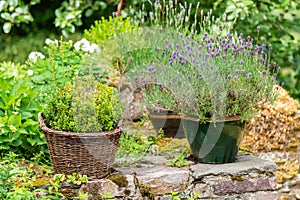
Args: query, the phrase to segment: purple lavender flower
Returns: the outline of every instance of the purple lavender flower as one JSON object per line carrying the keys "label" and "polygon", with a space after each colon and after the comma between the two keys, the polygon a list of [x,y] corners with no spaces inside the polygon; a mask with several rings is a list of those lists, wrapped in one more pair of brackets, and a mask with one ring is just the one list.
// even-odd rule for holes
{"label": "purple lavender flower", "polygon": [[230,73],[227,77],[228,80],[231,80],[231,76]]}
{"label": "purple lavender flower", "polygon": [[278,85],[279,83],[277,80],[275,84]]}
{"label": "purple lavender flower", "polygon": [[224,61],[226,59],[226,55],[223,55],[222,58]]}
{"label": "purple lavender flower", "polygon": [[238,68],[237,70],[236,68],[235,73],[238,74],[239,72]]}
{"label": "purple lavender flower", "polygon": [[262,74],[265,75],[267,74],[267,71],[265,70],[263,70]]}
{"label": "purple lavender flower", "polygon": [[251,78],[252,77],[252,73],[250,71],[247,75],[248,78]]}
{"label": "purple lavender flower", "polygon": [[192,77],[189,75],[186,77],[189,79]]}
{"label": "purple lavender flower", "polygon": [[273,45],[269,44],[269,51],[272,52],[272,46]]}
{"label": "purple lavender flower", "polygon": [[248,35],[247,38],[250,43],[251,41],[251,36]]}
{"label": "purple lavender flower", "polygon": [[240,60],[240,64],[243,64],[245,62],[242,60]]}
{"label": "purple lavender flower", "polygon": [[275,62],[274,61],[273,66],[276,67],[277,63]]}
{"label": "purple lavender flower", "polygon": [[162,56],[165,56],[166,53],[164,52],[166,51],[162,51]]}
{"label": "purple lavender flower", "polygon": [[234,80],[237,81],[238,80],[238,76],[234,76]]}
{"label": "purple lavender flower", "polygon": [[277,69],[278,73],[279,72],[281,68],[280,65]]}
{"label": "purple lavender flower", "polygon": [[209,55],[207,52],[205,55],[205,59],[208,59]]}
{"label": "purple lavender flower", "polygon": [[158,83],[157,86],[162,87],[163,87],[163,84],[162,83]]}
{"label": "purple lavender flower", "polygon": [[205,32],[204,37],[207,38],[208,36],[207,32],[206,34]]}
{"label": "purple lavender flower", "polygon": [[229,40],[232,40],[232,35],[229,33],[228,32],[227,37]]}
{"label": "purple lavender flower", "polygon": [[155,68],[153,66],[149,66],[148,69],[150,72],[154,71],[155,73]]}
{"label": "purple lavender flower", "polygon": [[222,26],[220,24],[219,28],[222,32]]}
{"label": "purple lavender flower", "polygon": [[245,75],[245,70],[241,70],[242,75]]}
{"label": "purple lavender flower", "polygon": [[284,82],[282,82],[281,85],[282,88],[284,86]]}
{"label": "purple lavender flower", "polygon": [[199,76],[199,80],[202,80],[203,78],[201,74]]}

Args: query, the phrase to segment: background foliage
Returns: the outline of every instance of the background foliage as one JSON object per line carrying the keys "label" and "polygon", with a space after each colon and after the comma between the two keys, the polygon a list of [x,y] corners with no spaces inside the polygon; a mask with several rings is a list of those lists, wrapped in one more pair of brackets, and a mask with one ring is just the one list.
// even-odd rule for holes
{"label": "background foliage", "polygon": [[[44,33],[52,38],[57,37],[61,34],[72,37],[74,32],[77,36],[82,34],[84,29],[88,29],[93,24],[95,20],[99,20],[102,16],[106,18],[116,12],[117,8],[118,0],[98,0],[92,1],[86,0],[82,1],[78,0],[71,1],[37,0],[24,1],[10,0],[6,1],[2,0],[0,3],[0,24],[3,28],[0,37],[0,41],[1,61],[12,61],[23,62],[30,51],[42,49],[42,42],[39,42],[39,38],[43,41],[46,37]],[[214,16],[219,17],[225,12],[228,16],[228,20],[231,21],[236,17],[237,19],[232,27],[236,30],[252,37],[256,37],[252,31],[260,25],[261,35],[266,36],[267,42],[273,44],[273,48],[277,51],[272,55],[277,59],[277,64],[283,68],[280,75],[280,80],[285,82],[284,88],[289,90],[291,95],[299,100],[300,92],[300,56],[299,52],[300,32],[300,5],[299,1],[293,0],[274,1],[268,0],[263,1],[243,0],[219,0],[215,1],[200,1],[200,9],[207,13],[211,9]],[[128,0],[123,3],[122,17],[131,16],[133,20],[145,14],[154,8],[145,0],[140,1],[132,0]],[[198,1],[194,0],[178,0],[177,2],[192,4],[191,15],[195,14]]]}

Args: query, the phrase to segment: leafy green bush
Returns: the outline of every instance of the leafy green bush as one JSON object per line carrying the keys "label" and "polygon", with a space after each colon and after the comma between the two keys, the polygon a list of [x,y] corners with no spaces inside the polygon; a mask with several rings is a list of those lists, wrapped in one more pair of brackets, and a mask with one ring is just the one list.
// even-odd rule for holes
{"label": "leafy green bush", "polygon": [[109,19],[104,19],[106,18],[102,17],[101,20],[95,21],[95,22],[94,26],[93,24],[90,29],[84,31],[84,35],[83,36],[93,43],[100,44],[104,42],[109,39],[111,39],[115,36],[121,33],[135,29],[136,27],[132,22],[130,18],[122,19],[124,18],[118,17],[111,17],[110,15]]}
{"label": "leafy green bush", "polygon": [[25,157],[30,157],[34,154],[38,153],[41,151],[47,152],[46,144],[43,133],[39,131],[38,127],[37,114],[41,109],[41,105],[37,100],[37,93],[33,90],[33,86],[29,79],[29,74],[24,65],[9,63],[3,62],[5,63],[0,63],[0,86],[1,84],[0,93],[0,153],[5,154],[9,152],[14,152],[21,154]]}
{"label": "leafy green bush", "polygon": [[73,132],[87,132],[108,131],[114,129],[117,125],[122,113],[122,104],[118,102],[119,98],[116,88],[108,86],[98,82],[94,82],[92,77],[86,77],[76,81],[74,88],[69,82],[63,87],[58,89],[49,95],[48,101],[44,113],[47,124],[54,129]]}

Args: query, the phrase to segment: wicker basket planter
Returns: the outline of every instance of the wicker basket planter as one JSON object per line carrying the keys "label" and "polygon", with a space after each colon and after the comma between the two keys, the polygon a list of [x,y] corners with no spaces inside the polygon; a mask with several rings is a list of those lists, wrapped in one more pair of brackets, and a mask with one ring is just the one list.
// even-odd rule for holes
{"label": "wicker basket planter", "polygon": [[110,172],[115,159],[115,154],[119,144],[120,136],[122,132],[120,128],[117,128],[111,131],[95,133],[78,133],[59,131],[48,128],[45,123],[41,112],[38,114],[40,129],[44,132],[50,154],[53,167],[53,173],[58,174],[71,174],[74,172],[88,176],[89,180],[98,179],[107,176]]}

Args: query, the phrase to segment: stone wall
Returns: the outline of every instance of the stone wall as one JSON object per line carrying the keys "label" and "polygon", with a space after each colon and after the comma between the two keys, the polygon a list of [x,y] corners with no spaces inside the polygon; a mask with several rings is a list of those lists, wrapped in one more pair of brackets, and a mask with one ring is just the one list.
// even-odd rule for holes
{"label": "stone wall", "polygon": [[277,199],[278,195],[276,188],[275,165],[273,162],[250,155],[239,155],[235,163],[221,164],[201,164],[193,161],[189,161],[189,165],[181,168],[166,166],[168,161],[165,157],[159,156],[151,156],[147,157],[138,165],[134,167],[126,167],[116,166],[116,170],[108,177],[104,179],[91,181],[77,189],[77,191],[89,192],[89,199],[100,199],[104,197],[99,194],[108,194],[118,199],[135,199],[139,200],[152,199],[172,199],[170,196],[171,193],[175,194],[181,199],[185,199],[192,197],[199,199],[206,199],[210,198],[217,199],[260,199],[269,200]]}

